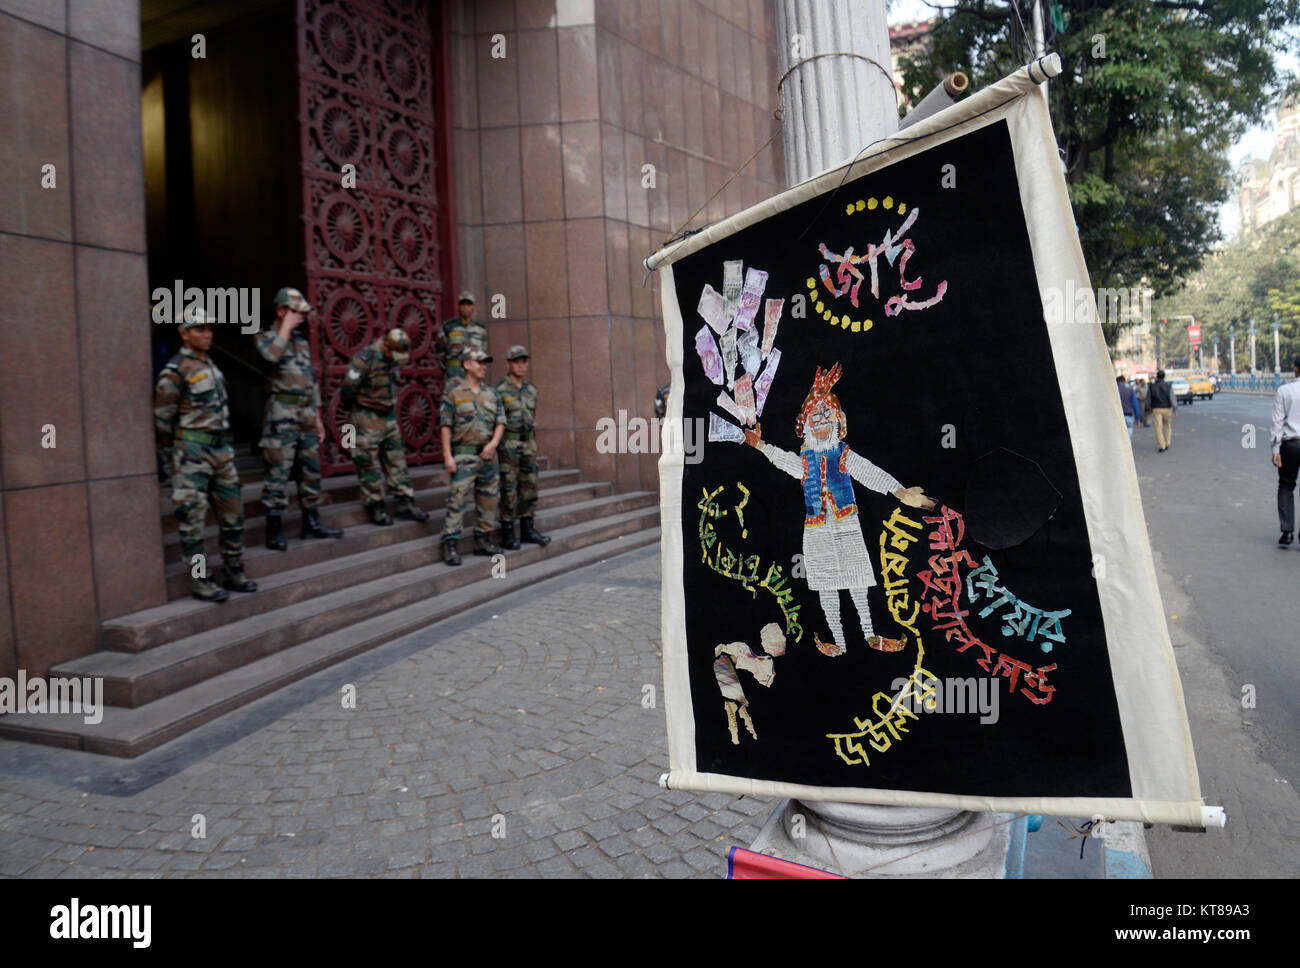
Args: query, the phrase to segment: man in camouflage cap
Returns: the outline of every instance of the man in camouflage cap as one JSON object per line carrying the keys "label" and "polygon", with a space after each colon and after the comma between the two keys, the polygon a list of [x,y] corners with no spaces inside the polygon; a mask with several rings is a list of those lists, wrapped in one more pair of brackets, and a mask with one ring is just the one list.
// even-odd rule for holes
{"label": "man in camouflage cap", "polygon": [[[184,564],[191,569],[193,596],[203,601],[223,602],[229,598],[227,589],[243,592],[256,592],[256,584],[245,576],[242,565],[243,525],[241,492],[230,436],[225,378],[208,355],[213,339],[213,326],[201,308],[187,309],[177,321],[183,348],[166,363],[155,387],[154,408],[156,436],[172,470],[172,493]],[[203,530],[206,518],[209,492],[219,525],[222,565],[220,573],[221,587],[208,577]]]}
{"label": "man in camouflage cap", "polygon": [[[527,349],[521,345],[510,346],[507,355],[508,375],[496,383],[494,388],[502,400],[506,415],[506,424],[500,456],[501,492],[502,547],[512,550],[520,548],[520,539],[545,546],[551,539],[537,532],[532,524],[537,498],[538,481],[537,450],[535,434],[537,388],[526,379],[530,361]],[[517,517],[520,522],[520,536],[516,537],[514,523]]]}
{"label": "man in camouflage cap", "polygon": [[488,333],[486,327],[474,320],[475,300],[472,292],[464,291],[459,294],[458,307],[459,316],[443,321],[440,327],[435,342],[435,352],[438,364],[442,370],[448,387],[455,381],[465,379],[466,372],[460,361],[465,349],[474,348],[488,355]]}
{"label": "man in camouflage cap", "polygon": [[396,517],[423,522],[428,520],[428,513],[414,505],[414,493],[405,458],[404,446],[395,413],[396,382],[400,366],[410,360],[410,340],[405,330],[397,327],[365,348],[352,360],[341,389],[342,401],[351,408],[351,419],[355,432],[355,446],[350,453],[358,472],[361,497],[370,520],[377,525],[389,526],[393,523],[385,508],[385,484],[397,497]]}
{"label": "man in camouflage cap", "polygon": [[260,445],[264,457],[265,475],[262,499],[266,512],[266,546],[273,550],[286,550],[281,518],[287,506],[286,487],[296,464],[299,470],[299,502],[302,513],[301,538],[342,538],[342,530],[322,526],[318,514],[321,486],[320,449],[324,436],[319,389],[312,364],[310,343],[299,328],[313,308],[296,288],[281,288],[275,298],[275,322],[272,330],[258,334],[256,341],[258,352],[273,368],[269,375],[269,390]]}
{"label": "man in camouflage cap", "polygon": [[472,493],[476,496],[477,509],[475,523],[474,554],[493,555],[503,551],[490,540],[495,527],[499,490],[497,449],[505,428],[505,415],[501,400],[493,388],[484,383],[490,356],[475,347],[464,350],[462,361],[466,378],[447,387],[440,406],[439,421],[444,463],[450,479],[447,512],[442,533],[444,560],[450,565],[461,564],[458,549],[464,513]]}

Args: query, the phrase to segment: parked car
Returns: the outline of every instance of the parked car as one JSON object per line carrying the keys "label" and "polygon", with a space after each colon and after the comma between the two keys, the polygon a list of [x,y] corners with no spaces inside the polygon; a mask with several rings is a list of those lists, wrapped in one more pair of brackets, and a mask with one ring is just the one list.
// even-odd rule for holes
{"label": "parked car", "polygon": [[1202,374],[1191,375],[1189,381],[1191,390],[1194,395],[1206,399],[1212,399],[1215,392],[1215,388],[1209,378]]}
{"label": "parked car", "polygon": [[1191,386],[1187,380],[1181,377],[1174,377],[1168,381],[1177,402],[1190,405],[1193,401],[1194,397]]}

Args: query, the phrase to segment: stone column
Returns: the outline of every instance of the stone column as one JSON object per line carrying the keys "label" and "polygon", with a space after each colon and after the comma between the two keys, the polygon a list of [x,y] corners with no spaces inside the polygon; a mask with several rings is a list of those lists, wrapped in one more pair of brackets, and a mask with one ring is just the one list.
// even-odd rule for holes
{"label": "stone column", "polygon": [[[781,90],[787,182],[790,187],[853,159],[866,146],[898,130],[896,91],[891,78],[885,0],[775,0],[779,75],[785,77]],[[993,825],[1004,816],[956,810],[784,800],[770,817],[751,849],[812,866],[857,876],[1001,877],[1004,873],[1010,824]]]}
{"label": "stone column", "polygon": [[787,185],[791,187],[850,159],[871,142],[894,133],[898,129],[897,96],[890,73],[890,55],[884,0],[776,0],[778,77],[784,77],[781,94]]}

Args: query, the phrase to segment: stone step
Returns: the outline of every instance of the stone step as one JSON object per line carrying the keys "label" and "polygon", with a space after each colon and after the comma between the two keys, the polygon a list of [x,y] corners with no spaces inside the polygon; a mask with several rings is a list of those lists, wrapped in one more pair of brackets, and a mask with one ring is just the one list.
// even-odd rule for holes
{"label": "stone step", "polygon": [[[257,576],[259,591],[248,595],[233,593],[227,602],[215,605],[190,598],[186,579],[184,597],[159,606],[105,621],[102,625],[102,647],[112,651],[139,652],[243,618],[263,613],[345,587],[439,561],[441,550],[437,527],[427,534],[430,524],[403,523],[411,534],[409,540],[382,544],[350,553],[327,556],[318,561]],[[537,523],[541,530],[564,527],[600,516],[649,507],[656,502],[652,492],[635,492],[628,494],[603,496],[539,511]],[[346,538],[336,541],[299,542],[304,548],[330,551],[348,542]],[[462,537],[462,550],[467,554],[472,552],[471,528]],[[510,560],[534,550],[545,553],[533,545],[524,545],[520,552],[509,552]],[[376,534],[398,530],[366,525],[367,533]],[[265,552],[266,556],[288,557],[288,553]]]}
{"label": "stone step", "polygon": [[[355,473],[323,479],[322,484],[322,506],[345,503],[359,500],[359,486]],[[447,486],[448,478],[441,463],[411,467],[409,471],[413,488],[418,491]],[[245,519],[261,517],[265,510],[261,502],[262,485],[260,481],[246,481],[241,478],[241,496]],[[541,470],[539,474],[539,489],[544,486],[577,483],[580,479],[580,471],[576,468],[562,468],[554,470]],[[177,528],[169,484],[160,484],[159,511],[165,533],[175,532]],[[297,508],[297,484],[292,482],[287,489],[290,507]],[[209,507],[206,524],[216,525],[215,513]],[[538,457],[539,465],[544,466],[544,461]]]}
{"label": "stone step", "polygon": [[[246,574],[255,580],[283,571],[314,564],[378,547],[396,544],[421,537],[437,542],[446,513],[445,507],[428,508],[430,516],[427,522],[396,521],[390,526],[380,526],[367,523],[348,528],[340,539],[315,539],[306,541],[290,538],[286,551],[271,551],[261,544],[245,546],[243,558]],[[607,510],[608,505],[630,495],[607,495],[602,497],[549,508],[539,507],[536,517],[536,527],[543,532]],[[166,589],[169,602],[191,595],[190,567],[177,561],[166,566]],[[215,540],[206,544],[211,563],[210,572],[215,574],[220,561]],[[464,517],[462,537],[468,541],[475,516],[472,509]],[[646,492],[635,492],[634,500],[644,501]]]}
{"label": "stone step", "polygon": [[[137,708],[107,707],[98,724],[85,724],[82,714],[11,714],[0,718],[0,736],[124,757],[135,757],[245,704],[350,657],[515,590],[660,540],[656,525],[549,557],[523,567],[510,569],[503,579],[473,581],[437,597],[426,597],[313,638],[215,676]],[[486,558],[462,566],[486,579],[492,565]]]}
{"label": "stone step", "polygon": [[[584,482],[556,485],[546,481],[539,481],[538,510],[610,494],[614,488],[611,482]],[[346,530],[358,526],[371,526],[363,504],[359,499],[343,503],[324,505],[318,510],[323,525]],[[443,485],[415,492],[415,504],[432,514],[438,513],[439,526],[443,520],[449,487]],[[266,534],[266,516],[244,519],[244,542],[247,549],[264,545]],[[282,516],[283,534],[290,543],[300,539],[301,514],[295,506]],[[171,531],[164,534],[164,557],[168,564],[181,562],[179,532]],[[205,541],[210,549],[215,548],[220,532],[214,522],[204,528]],[[390,514],[395,510],[396,502],[390,499],[387,504]]]}
{"label": "stone step", "polygon": [[[113,706],[139,707],[273,653],[473,582],[485,582],[492,591],[501,579],[491,576],[491,562],[487,557],[467,558],[475,567],[452,568],[440,561],[367,581],[351,582],[345,587],[260,614],[252,615],[140,653],[101,651],[51,667],[50,676],[103,678],[105,704]],[[657,525],[658,506],[646,506],[557,529],[546,553],[561,554]],[[508,553],[505,560],[508,575],[513,552]],[[530,558],[542,557],[530,548]]]}

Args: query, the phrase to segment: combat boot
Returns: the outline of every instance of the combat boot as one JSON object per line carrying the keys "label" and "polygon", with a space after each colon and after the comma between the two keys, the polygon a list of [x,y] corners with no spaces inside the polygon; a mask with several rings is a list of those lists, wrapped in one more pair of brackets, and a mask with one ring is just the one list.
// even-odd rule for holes
{"label": "combat boot", "polygon": [[337,539],[342,537],[342,530],[325,526],[321,524],[317,507],[313,507],[303,510],[301,539],[316,538],[333,538]]}
{"label": "combat boot", "polygon": [[403,501],[398,506],[394,516],[399,519],[408,520],[413,520],[419,522],[426,522],[429,518],[429,514],[425,511],[416,506],[413,502]]}
{"label": "combat boot", "polygon": [[381,526],[390,526],[394,523],[381,502],[366,506],[366,510],[370,520],[373,524]]}
{"label": "combat boot", "polygon": [[287,546],[283,533],[281,514],[274,514],[268,513],[266,519],[266,547],[271,550],[282,551],[286,550]]}
{"label": "combat boot", "polygon": [[529,542],[544,546],[548,544],[552,539],[548,536],[543,535],[536,531],[533,525],[533,519],[530,517],[520,519],[520,534],[522,542]]}
{"label": "combat boot", "polygon": [[257,591],[257,584],[245,575],[242,564],[231,566],[223,562],[221,570],[221,585],[226,589],[247,593],[251,593]]}
{"label": "combat boot", "polygon": [[224,602],[229,599],[229,593],[225,590],[218,586],[216,582],[208,578],[193,578],[192,583],[192,597],[201,601],[217,603]]}
{"label": "combat boot", "polygon": [[502,548],[493,543],[489,535],[480,535],[476,533],[474,540],[474,554],[481,556],[492,556],[502,553]]}
{"label": "combat boot", "polygon": [[443,560],[450,566],[460,566],[462,562],[458,550],[458,539],[448,539],[443,541],[442,548]]}
{"label": "combat boot", "polygon": [[503,523],[501,530],[501,547],[506,550],[519,550],[521,546],[516,534],[515,523],[512,521]]}

